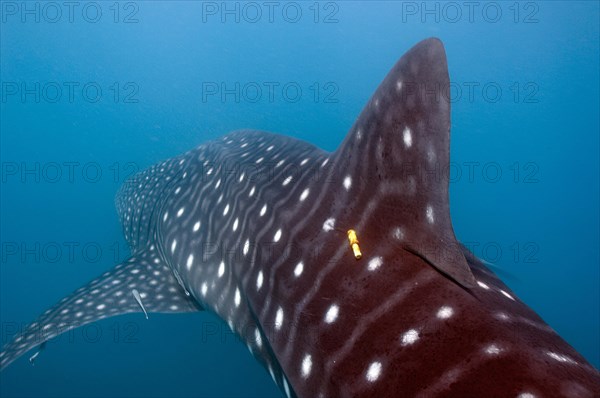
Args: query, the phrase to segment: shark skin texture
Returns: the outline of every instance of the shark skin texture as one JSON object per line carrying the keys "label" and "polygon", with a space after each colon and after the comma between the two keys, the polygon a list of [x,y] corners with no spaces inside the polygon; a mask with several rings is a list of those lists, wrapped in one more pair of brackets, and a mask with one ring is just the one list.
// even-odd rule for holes
{"label": "shark skin texture", "polygon": [[[489,398],[600,397],[600,373],[557,334],[478,259],[456,240],[450,219],[447,168],[450,150],[450,103],[445,91],[450,85],[444,46],[432,37],[417,44],[398,61],[380,85],[337,150],[330,153],[294,138],[253,130],[236,131],[141,172],[124,184],[115,201],[132,256],[52,307],[2,348],[0,370],[28,351],[67,330],[107,317],[132,312],[178,313],[205,310],[215,312],[237,334],[287,397],[484,397]],[[349,242],[348,231],[354,230],[358,242]],[[356,243],[362,255],[358,257],[349,243]]]}

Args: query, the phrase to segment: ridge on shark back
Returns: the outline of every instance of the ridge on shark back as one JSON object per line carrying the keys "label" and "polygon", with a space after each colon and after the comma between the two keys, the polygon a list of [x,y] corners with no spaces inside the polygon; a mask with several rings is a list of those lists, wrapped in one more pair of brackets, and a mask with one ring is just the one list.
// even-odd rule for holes
{"label": "ridge on shark back", "polygon": [[[456,241],[451,224],[448,199],[448,176],[441,172],[449,163],[450,103],[440,92],[450,84],[443,44],[433,37],[417,44],[398,61],[376,91],[338,149],[332,154],[292,138],[256,131],[237,131],[152,167],[125,183],[115,202],[133,256],[47,310],[0,352],[0,369],[6,366],[30,349],[67,330],[99,319],[130,312],[185,312],[205,310],[213,311],[233,329],[288,397],[504,397],[523,398],[600,396],[600,373],[513,294],[486,266]],[[348,230],[355,231],[357,241],[348,241]]]}

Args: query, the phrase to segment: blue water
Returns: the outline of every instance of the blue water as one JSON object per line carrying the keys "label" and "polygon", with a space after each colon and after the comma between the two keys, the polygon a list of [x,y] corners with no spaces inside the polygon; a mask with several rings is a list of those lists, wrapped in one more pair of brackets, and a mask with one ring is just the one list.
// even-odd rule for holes
{"label": "blue water", "polygon": [[[221,2],[160,1],[77,3],[71,19],[67,6],[43,7],[42,3],[1,1],[0,75],[2,83],[1,120],[1,230],[0,304],[1,344],[5,344],[22,323],[27,323],[64,296],[128,256],[112,200],[121,182],[132,172],[238,128],[257,128],[291,135],[333,151],[341,141],[361,109],[396,59],[422,38],[438,35],[445,43],[453,85],[451,210],[456,233],[479,256],[491,262],[513,290],[595,366],[600,367],[599,174],[599,4],[594,1],[577,2],[479,3],[471,16],[465,3],[427,3],[433,14],[424,13],[421,2],[368,2],[276,3],[271,22],[265,5],[257,17],[255,4],[228,3],[229,10],[239,6],[239,15],[224,13]],[[183,315],[124,316],[106,320],[48,345],[33,368],[24,357],[0,374],[1,397],[109,397],[113,396],[282,397],[270,378],[235,338],[213,329],[223,327],[214,316],[199,313]],[[221,82],[229,92],[222,97]]]}

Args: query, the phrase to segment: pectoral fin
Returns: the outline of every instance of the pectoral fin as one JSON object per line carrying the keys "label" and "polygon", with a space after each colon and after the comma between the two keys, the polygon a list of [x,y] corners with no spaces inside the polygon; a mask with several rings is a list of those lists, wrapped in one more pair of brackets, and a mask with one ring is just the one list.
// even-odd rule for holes
{"label": "pectoral fin", "polygon": [[[36,321],[29,325],[9,343],[5,345],[0,353],[0,370],[34,347],[42,345],[50,339],[67,331],[98,320],[122,314],[136,312],[145,313],[150,312],[171,313],[190,312],[202,310],[194,299],[187,294],[177,281],[169,267],[152,252],[146,252],[130,258],[65,298],[42,314]],[[31,358],[36,360],[37,353]],[[137,292],[137,296],[132,293]]]}

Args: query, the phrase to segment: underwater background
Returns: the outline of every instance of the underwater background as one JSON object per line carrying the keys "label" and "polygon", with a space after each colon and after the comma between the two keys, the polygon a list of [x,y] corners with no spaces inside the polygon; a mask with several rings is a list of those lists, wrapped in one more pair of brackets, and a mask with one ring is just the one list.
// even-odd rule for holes
{"label": "underwater background", "polygon": [[[334,151],[377,86],[400,56],[421,39],[437,35],[446,46],[451,82],[452,113],[450,187],[452,219],[457,237],[492,267],[522,299],[597,368],[600,364],[599,151],[599,5],[598,1],[478,2],[197,2],[193,1],[71,2],[1,1],[0,50],[1,103],[0,120],[1,189],[0,344],[4,345],[24,326],[66,295],[129,256],[114,207],[114,196],[121,183],[134,172],[239,128],[265,129],[305,140]],[[31,366],[25,355],[0,374],[0,397],[283,397],[267,373],[217,318],[209,313],[171,315],[133,314],[107,319],[55,339]]]}

